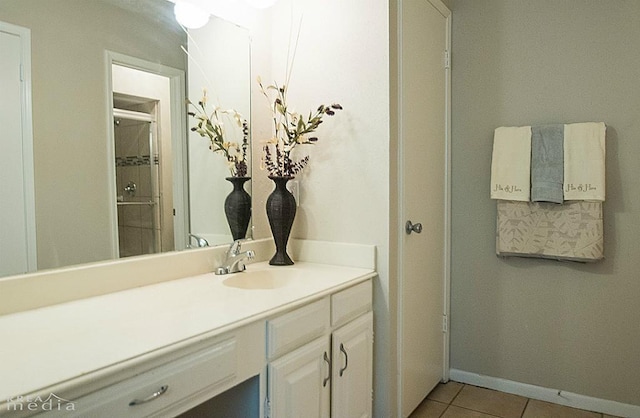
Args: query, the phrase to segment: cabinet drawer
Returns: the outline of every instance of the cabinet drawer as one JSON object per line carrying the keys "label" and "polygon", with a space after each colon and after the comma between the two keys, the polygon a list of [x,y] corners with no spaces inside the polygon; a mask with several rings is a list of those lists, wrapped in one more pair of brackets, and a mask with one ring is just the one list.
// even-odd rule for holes
{"label": "cabinet drawer", "polygon": [[322,335],[329,329],[330,315],[330,301],[328,297],[327,297],[283,315],[267,322],[267,357],[271,359],[275,358],[300,346]]}
{"label": "cabinet drawer", "polygon": [[364,313],[370,311],[372,306],[372,281],[368,280],[331,296],[331,323],[332,327],[340,326]]}
{"label": "cabinet drawer", "polygon": [[73,416],[84,417],[145,417],[155,414],[205,390],[213,390],[218,386],[233,380],[236,376],[237,358],[237,342],[234,336],[212,346],[108,387],[74,401],[75,413],[66,413],[65,417]]}

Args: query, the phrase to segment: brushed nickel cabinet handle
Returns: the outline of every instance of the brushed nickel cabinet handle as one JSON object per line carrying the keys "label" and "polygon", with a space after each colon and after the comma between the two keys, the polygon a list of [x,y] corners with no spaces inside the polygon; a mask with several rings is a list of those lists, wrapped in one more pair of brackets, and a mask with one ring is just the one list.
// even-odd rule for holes
{"label": "brushed nickel cabinet handle", "polygon": [[323,387],[325,387],[331,377],[331,362],[326,351],[324,353],[324,361],[326,361],[328,366],[328,373],[326,378],[324,378],[323,383]]}
{"label": "brushed nickel cabinet handle", "polygon": [[147,397],[143,399],[136,399],[132,400],[129,404],[129,406],[134,406],[146,403],[154,400],[166,393],[169,387],[168,385],[162,385],[159,390],[153,393]]}
{"label": "brushed nickel cabinet handle", "polygon": [[345,370],[347,369],[348,365],[348,355],[345,349],[343,344],[341,342],[340,347],[340,351],[344,354],[345,358],[345,363],[344,367],[340,369],[339,376],[342,377]]}

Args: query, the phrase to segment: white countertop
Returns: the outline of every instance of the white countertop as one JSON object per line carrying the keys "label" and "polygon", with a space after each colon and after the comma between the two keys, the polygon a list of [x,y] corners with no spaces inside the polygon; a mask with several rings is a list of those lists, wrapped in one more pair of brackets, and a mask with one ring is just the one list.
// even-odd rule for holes
{"label": "white countertop", "polygon": [[210,273],[146,286],[36,309],[0,316],[0,404],[10,398],[40,392],[55,385],[100,371],[188,340],[216,335],[303,304],[311,299],[332,293],[374,276],[375,272],[371,269],[298,262],[293,266],[275,267],[263,262],[250,265],[248,269],[284,270],[293,268],[303,270],[302,278],[277,289],[265,290],[238,289],[222,284],[230,275],[220,276]]}

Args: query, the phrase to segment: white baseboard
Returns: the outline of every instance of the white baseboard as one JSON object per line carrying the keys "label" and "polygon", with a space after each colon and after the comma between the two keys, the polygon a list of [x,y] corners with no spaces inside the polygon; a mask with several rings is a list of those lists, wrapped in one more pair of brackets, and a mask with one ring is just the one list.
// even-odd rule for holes
{"label": "white baseboard", "polygon": [[450,369],[450,379],[454,381],[495,390],[562,405],[585,410],[597,412],[628,418],[640,418],[640,406],[621,403],[613,401],[591,397],[555,389],[547,388],[478,374],[455,369]]}

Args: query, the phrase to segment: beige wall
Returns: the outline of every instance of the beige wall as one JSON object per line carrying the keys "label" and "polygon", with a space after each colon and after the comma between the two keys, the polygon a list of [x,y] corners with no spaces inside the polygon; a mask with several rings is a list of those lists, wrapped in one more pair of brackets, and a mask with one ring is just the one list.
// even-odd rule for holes
{"label": "beige wall", "polygon": [[106,134],[109,121],[107,117],[107,90],[105,49],[178,68],[184,68],[185,62],[183,54],[179,47],[183,39],[181,33],[171,30],[164,32],[159,31],[165,16],[159,15],[150,21],[93,0],[1,0],[0,5],[0,20],[31,28],[35,178],[38,268],[51,268],[111,258],[111,226],[109,221],[108,166],[107,152],[110,141]]}
{"label": "beige wall", "polygon": [[[640,189],[637,185],[640,125],[640,83],[637,78],[640,62],[640,1],[454,0],[453,7],[453,197],[451,356],[452,368],[636,405],[640,404],[640,260],[638,256]],[[603,120],[607,125],[607,200],[605,204],[605,261],[594,265],[520,258],[497,258],[495,254],[496,204],[488,198],[493,129],[498,126]]]}

